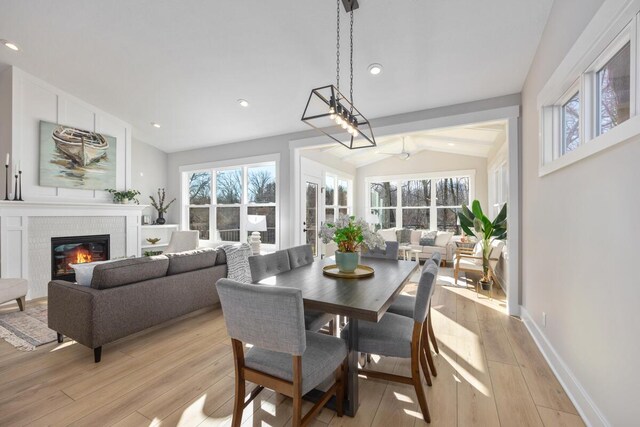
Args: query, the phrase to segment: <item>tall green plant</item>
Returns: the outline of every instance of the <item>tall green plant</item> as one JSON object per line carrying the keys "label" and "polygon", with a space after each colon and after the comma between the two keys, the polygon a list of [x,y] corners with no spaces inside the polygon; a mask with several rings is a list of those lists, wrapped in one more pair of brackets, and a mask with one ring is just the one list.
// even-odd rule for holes
{"label": "tall green plant", "polygon": [[505,203],[502,208],[494,220],[492,222],[483,212],[480,203],[477,199],[472,202],[471,210],[464,204],[458,214],[460,221],[460,225],[466,234],[475,236],[482,243],[483,273],[483,281],[489,281],[489,258],[491,250],[491,242],[496,239],[503,240],[507,238],[507,206]]}

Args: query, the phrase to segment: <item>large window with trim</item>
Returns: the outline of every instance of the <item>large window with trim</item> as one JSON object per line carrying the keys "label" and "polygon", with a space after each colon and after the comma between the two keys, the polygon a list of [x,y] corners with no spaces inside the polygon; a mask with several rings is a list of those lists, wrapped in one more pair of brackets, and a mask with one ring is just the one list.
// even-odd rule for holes
{"label": "large window with trim", "polygon": [[277,167],[275,162],[260,163],[187,171],[183,172],[185,177],[186,213],[184,217],[188,223],[186,228],[200,231],[200,239],[218,242],[246,242],[251,233],[247,228],[247,215],[265,216],[267,231],[260,231],[262,244],[277,245]]}
{"label": "large window with trim", "polygon": [[325,222],[332,223],[341,215],[351,214],[351,193],[350,189],[351,185],[351,181],[343,177],[328,173],[325,176],[324,194],[325,198],[324,204],[325,208]]}
{"label": "large window with trim", "polygon": [[370,222],[377,223],[379,228],[394,228],[425,229],[449,231],[459,234],[460,230],[457,218],[457,213],[464,203],[469,205],[473,188],[474,173],[468,171],[464,173],[440,176],[433,174],[413,177],[409,176],[384,178],[373,178],[367,180],[367,210],[370,215]]}
{"label": "large window with trim", "polygon": [[574,67],[575,73],[565,76],[563,84],[558,82],[555,75],[539,95],[539,105],[541,109],[541,144],[540,175],[546,174],[589,156],[622,140],[619,132],[616,136],[604,137],[604,135],[633,118],[637,115],[638,88],[636,83],[638,66],[640,59],[636,52],[638,43],[637,30],[639,15],[632,19],[622,30],[608,40],[606,47],[591,48]]}

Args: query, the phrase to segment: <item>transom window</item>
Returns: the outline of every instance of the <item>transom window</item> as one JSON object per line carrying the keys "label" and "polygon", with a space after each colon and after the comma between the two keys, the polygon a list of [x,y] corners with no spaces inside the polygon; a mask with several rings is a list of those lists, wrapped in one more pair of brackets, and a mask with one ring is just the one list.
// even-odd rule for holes
{"label": "transom window", "polygon": [[263,163],[185,172],[186,184],[188,229],[200,231],[200,239],[221,242],[246,242],[251,231],[247,230],[247,215],[260,215],[266,217],[267,231],[260,231],[262,243],[276,245],[277,237],[277,171],[275,162]]}
{"label": "transom window", "polygon": [[380,228],[395,228],[426,229],[446,231],[451,231],[459,235],[460,229],[457,219],[457,213],[463,204],[469,204],[472,185],[472,174],[458,176],[405,178],[397,179],[374,179],[367,183],[368,189],[368,210],[372,216],[371,221],[377,223]]}

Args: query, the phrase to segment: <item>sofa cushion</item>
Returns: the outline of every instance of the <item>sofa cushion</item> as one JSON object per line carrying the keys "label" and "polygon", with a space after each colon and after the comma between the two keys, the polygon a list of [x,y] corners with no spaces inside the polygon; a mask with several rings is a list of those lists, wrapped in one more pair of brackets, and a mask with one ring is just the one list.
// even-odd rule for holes
{"label": "sofa cushion", "polygon": [[382,229],[378,231],[378,234],[386,241],[397,241],[397,237],[395,228],[391,228],[389,229]]}
{"label": "sofa cushion", "polygon": [[401,245],[405,244],[409,244],[411,239],[411,234],[412,230],[402,228],[404,229],[400,229],[396,230],[396,235],[397,243],[398,241]]}
{"label": "sofa cushion", "polygon": [[203,248],[181,252],[165,254],[168,259],[169,257],[169,265],[167,275],[172,275],[197,270],[204,268],[213,267],[216,263],[218,252],[212,248]]}
{"label": "sofa cushion", "polygon": [[95,289],[107,289],[166,276],[169,265],[169,259],[163,255],[148,257],[125,259],[99,265],[94,268],[93,277],[91,283],[91,287]]}
{"label": "sofa cushion", "polygon": [[215,265],[219,265],[226,264],[227,262],[226,252],[220,247],[218,247],[217,249],[216,247],[217,255]]}
{"label": "sofa cushion", "polygon": [[436,238],[435,245],[438,246],[444,247],[445,246],[450,242],[453,237],[454,233],[450,232],[442,231],[438,231],[437,234]]}
{"label": "sofa cushion", "polygon": [[423,230],[411,230],[410,244],[413,245],[419,245]]}
{"label": "sofa cushion", "polygon": [[419,243],[422,246],[436,246],[437,231],[430,231],[426,230],[422,232],[422,234]]}

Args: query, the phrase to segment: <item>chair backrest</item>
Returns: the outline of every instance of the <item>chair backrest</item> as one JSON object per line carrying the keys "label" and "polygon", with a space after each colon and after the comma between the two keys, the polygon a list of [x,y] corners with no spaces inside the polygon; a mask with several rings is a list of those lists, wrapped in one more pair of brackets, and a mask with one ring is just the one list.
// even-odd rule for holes
{"label": "chair backrest", "polygon": [[265,255],[249,256],[249,264],[251,272],[251,278],[253,283],[259,282],[261,280],[290,270],[289,256],[286,250],[280,250],[273,253]]}
{"label": "chair backrest", "polygon": [[491,243],[491,249],[490,253],[489,258],[494,260],[498,260],[502,254],[502,251],[505,245],[505,241],[504,240],[500,240],[494,239]]}
{"label": "chair backrest", "polygon": [[288,256],[291,269],[294,269],[306,265],[310,264],[314,262],[313,250],[311,245],[301,245],[287,249]]}
{"label": "chair backrest", "polygon": [[442,257],[442,255],[440,252],[436,251],[432,254],[431,258],[438,266],[440,265]]}
{"label": "chair backrest", "polygon": [[199,242],[199,231],[195,230],[190,230],[188,231],[176,231],[172,232],[169,243],[167,247],[164,251],[166,253],[174,253],[187,251],[197,249]]}
{"label": "chair backrest", "polygon": [[429,261],[423,268],[418,285],[414,310],[414,319],[416,322],[423,323],[426,318],[431,296],[433,295],[433,290],[435,286],[436,279],[438,272],[438,267],[433,263]]}
{"label": "chair backrest", "polygon": [[245,284],[224,278],[219,280],[216,284],[228,333],[231,338],[268,350],[295,355],[302,355],[306,348],[306,341],[303,302],[301,290],[293,288],[274,286],[261,286]]}
{"label": "chair backrest", "polygon": [[367,248],[367,251],[361,253],[361,256],[365,258],[372,258],[391,259],[398,260],[399,244],[397,241],[385,241],[385,249],[383,250],[377,247],[372,249]]}

